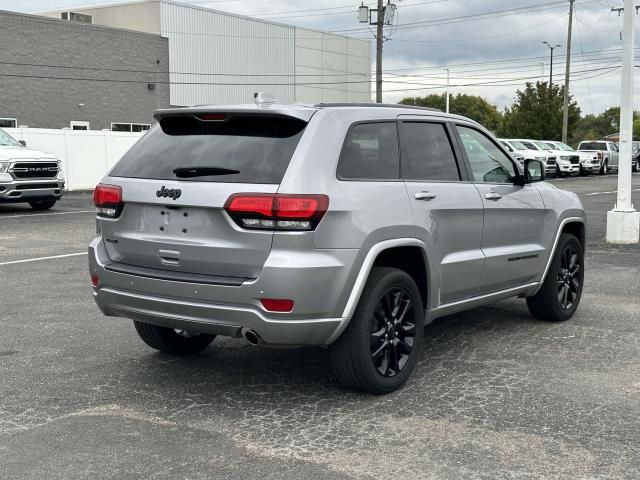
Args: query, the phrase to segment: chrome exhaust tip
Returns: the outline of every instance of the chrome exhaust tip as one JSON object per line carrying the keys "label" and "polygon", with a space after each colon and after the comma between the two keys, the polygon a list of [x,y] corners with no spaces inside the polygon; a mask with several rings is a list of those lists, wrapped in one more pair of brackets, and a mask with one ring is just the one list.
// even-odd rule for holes
{"label": "chrome exhaust tip", "polygon": [[247,328],[243,328],[241,332],[243,338],[247,340],[250,344],[254,345],[258,345],[260,343],[260,339],[256,332],[252,330]]}

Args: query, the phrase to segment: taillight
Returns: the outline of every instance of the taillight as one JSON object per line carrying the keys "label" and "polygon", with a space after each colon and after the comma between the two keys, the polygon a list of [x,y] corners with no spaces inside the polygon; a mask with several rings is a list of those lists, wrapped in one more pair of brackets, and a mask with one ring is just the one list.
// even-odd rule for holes
{"label": "taillight", "polygon": [[254,193],[233,194],[227,201],[224,208],[233,220],[241,227],[251,229],[286,230],[314,230],[325,214],[329,205],[329,197],[325,195],[264,194]]}
{"label": "taillight", "polygon": [[116,218],[120,215],[123,206],[122,195],[122,188],[119,186],[99,184],[94,190],[93,199],[97,214],[102,217],[112,218]]}
{"label": "taillight", "polygon": [[598,160],[602,160],[603,156],[602,157],[602,152],[597,152],[597,156]]}

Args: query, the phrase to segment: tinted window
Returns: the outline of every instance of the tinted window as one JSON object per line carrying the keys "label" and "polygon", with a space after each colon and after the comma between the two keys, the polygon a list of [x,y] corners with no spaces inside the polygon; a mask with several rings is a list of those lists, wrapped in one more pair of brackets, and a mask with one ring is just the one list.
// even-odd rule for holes
{"label": "tinted window", "polygon": [[337,173],[339,178],[346,179],[399,179],[399,161],[396,122],[383,122],[378,123],[359,124],[352,127],[348,133],[340,156]]}
{"label": "tinted window", "polygon": [[195,176],[179,180],[189,181],[280,184],[306,125],[304,121],[288,117],[235,115],[221,121],[201,121],[194,117],[170,117],[163,119],[138,141],[115,166],[110,175],[122,177],[173,180],[178,179],[173,169],[182,168],[201,168],[218,169],[217,175]]}
{"label": "tinted window", "polygon": [[606,145],[605,143],[591,142],[583,142],[579,144],[579,149],[586,150],[599,150],[603,151],[607,150]]}
{"label": "tinted window", "polygon": [[416,122],[402,122],[401,127],[401,135],[404,177],[408,179],[422,180],[458,181],[460,178],[450,140],[443,124]]}
{"label": "tinted window", "polygon": [[510,159],[484,134],[473,129],[461,126],[457,127],[459,133],[471,167],[473,179],[477,182],[500,183],[511,183],[515,173],[514,166]]}

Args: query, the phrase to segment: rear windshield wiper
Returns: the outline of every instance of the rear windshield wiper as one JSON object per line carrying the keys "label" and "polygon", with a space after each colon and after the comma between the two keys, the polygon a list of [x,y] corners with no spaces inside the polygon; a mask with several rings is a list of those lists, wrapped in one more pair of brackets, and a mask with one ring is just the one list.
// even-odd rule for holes
{"label": "rear windshield wiper", "polygon": [[174,169],[173,172],[178,178],[190,178],[204,176],[209,176],[226,175],[237,174],[241,172],[231,169],[219,167],[180,167]]}

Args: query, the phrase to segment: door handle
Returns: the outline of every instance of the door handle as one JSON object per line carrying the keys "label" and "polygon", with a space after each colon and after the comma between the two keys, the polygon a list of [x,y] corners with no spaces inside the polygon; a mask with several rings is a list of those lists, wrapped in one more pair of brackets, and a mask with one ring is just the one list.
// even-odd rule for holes
{"label": "door handle", "polygon": [[501,199],[502,197],[503,196],[498,193],[494,192],[490,192],[484,195],[487,200],[491,200],[495,201]]}
{"label": "door handle", "polygon": [[418,192],[414,194],[414,198],[417,200],[423,200],[428,201],[433,199],[437,197],[437,195],[436,194],[431,192],[424,191],[422,192]]}

